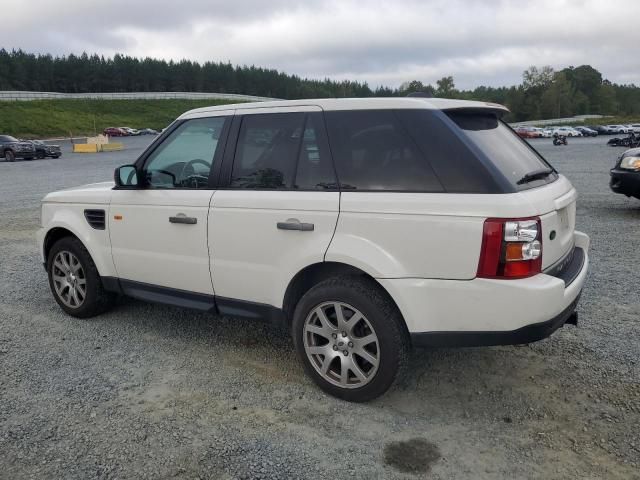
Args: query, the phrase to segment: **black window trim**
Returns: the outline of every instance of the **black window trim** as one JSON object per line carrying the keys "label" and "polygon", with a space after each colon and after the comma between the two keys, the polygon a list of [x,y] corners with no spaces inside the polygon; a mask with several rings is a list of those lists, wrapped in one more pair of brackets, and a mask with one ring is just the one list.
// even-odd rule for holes
{"label": "black window trim", "polygon": [[[337,174],[325,123],[324,110],[280,111],[273,111],[245,114],[242,112],[237,112],[232,122],[226,144],[225,152],[218,178],[217,189],[221,190],[240,191],[293,192],[340,192],[340,184]],[[298,148],[294,173],[292,177],[292,185],[285,188],[242,188],[231,185],[233,169],[239,136],[240,131],[244,118],[256,115],[287,114],[293,114],[295,113],[302,113],[305,115],[303,124],[303,128],[300,141]],[[322,142],[326,149],[327,159],[330,163],[336,182],[336,188],[327,188],[322,190],[310,188],[295,188],[300,152],[301,147],[302,149],[304,130],[312,117],[317,115],[319,130],[316,134],[318,142]]]}
{"label": "black window trim", "polygon": [[[218,179],[222,162],[227,145],[231,125],[235,117],[235,110],[229,110],[229,114],[219,115],[215,115],[177,120],[168,126],[141,154],[133,164],[135,166],[139,179],[144,180],[144,169],[150,157],[165,140],[178,128],[182,125],[190,121],[211,118],[217,118],[222,117],[226,119],[218,141],[221,148],[217,148],[212,159],[212,167],[209,173],[209,180],[206,188],[195,189],[187,187],[160,188],[147,185],[146,182],[142,184],[137,188],[140,190],[161,190],[165,191],[184,190],[214,190],[218,188]],[[118,187],[113,188],[118,190]],[[127,189],[132,189],[128,186]]]}

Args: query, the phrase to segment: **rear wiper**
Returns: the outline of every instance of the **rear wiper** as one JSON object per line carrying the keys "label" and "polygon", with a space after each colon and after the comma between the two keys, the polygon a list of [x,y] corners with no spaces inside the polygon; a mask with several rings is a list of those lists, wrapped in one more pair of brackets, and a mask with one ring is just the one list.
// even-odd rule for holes
{"label": "rear wiper", "polygon": [[520,185],[528,183],[532,181],[544,178],[548,176],[555,171],[551,169],[540,169],[526,174],[519,180],[517,181],[517,185]]}

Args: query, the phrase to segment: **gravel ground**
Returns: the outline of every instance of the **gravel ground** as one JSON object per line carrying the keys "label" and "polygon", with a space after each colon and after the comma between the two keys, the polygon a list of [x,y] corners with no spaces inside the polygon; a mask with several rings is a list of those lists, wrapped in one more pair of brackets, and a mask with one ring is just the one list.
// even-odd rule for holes
{"label": "gravel ground", "polygon": [[606,138],[570,140],[568,147],[553,147],[549,138],[532,142],[579,189],[578,228],[592,235],[592,267],[579,309],[580,327],[566,327],[547,340],[528,346],[463,349],[424,350],[413,353],[408,378],[379,400],[363,405],[345,403],[321,393],[303,373],[286,332],[264,325],[123,299],[109,314],[85,322],[64,315],[54,302],[37,255],[33,234],[39,225],[39,199],[50,190],[112,178],[113,167],[135,160],[149,138],[126,139],[127,151],[92,156],[67,153],[57,160],[0,164],[0,450],[0,478],[187,478],[427,478],[442,479],[523,478],[640,478],[640,310],[638,270],[640,263],[640,202],[608,191],[608,170],[621,150],[605,147]]}

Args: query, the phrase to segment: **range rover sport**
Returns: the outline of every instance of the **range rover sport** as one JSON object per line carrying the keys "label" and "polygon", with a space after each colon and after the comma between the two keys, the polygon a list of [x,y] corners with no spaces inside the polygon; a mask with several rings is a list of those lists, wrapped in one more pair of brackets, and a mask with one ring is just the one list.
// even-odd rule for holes
{"label": "range rover sport", "polygon": [[44,198],[38,241],[54,298],[66,313],[83,319],[106,311],[118,294],[225,315],[266,319],[287,325],[307,373],[324,391],[350,401],[366,401],[381,395],[392,385],[412,346],[473,346],[526,343],[545,338],[566,323],[576,323],[575,309],[587,274],[589,237],[575,230],[576,192],[572,185],[500,119],[508,110],[497,104],[439,99],[399,98],[393,99],[333,99],[267,102],[201,108],[184,113],[151,144],[135,163],[117,168],[113,181],[51,193]]}

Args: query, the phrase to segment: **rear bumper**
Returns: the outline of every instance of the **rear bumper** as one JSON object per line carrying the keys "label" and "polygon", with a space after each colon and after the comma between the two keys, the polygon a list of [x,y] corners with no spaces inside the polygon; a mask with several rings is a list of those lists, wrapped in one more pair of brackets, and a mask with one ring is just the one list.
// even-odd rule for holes
{"label": "rear bumper", "polygon": [[611,177],[610,182],[610,187],[613,192],[635,197],[640,199],[640,172],[636,171],[619,169],[614,168],[610,172]]}
{"label": "rear bumper", "polygon": [[588,255],[589,239],[585,234],[575,232],[575,248],[582,251],[571,258],[572,264],[566,267],[567,275],[540,274],[529,278],[517,280],[498,280],[477,278],[469,281],[424,279],[378,279],[395,300],[404,318],[415,345],[440,346],[473,346],[529,343],[549,336],[568,321],[572,321],[574,312],[587,275],[589,260]]}

